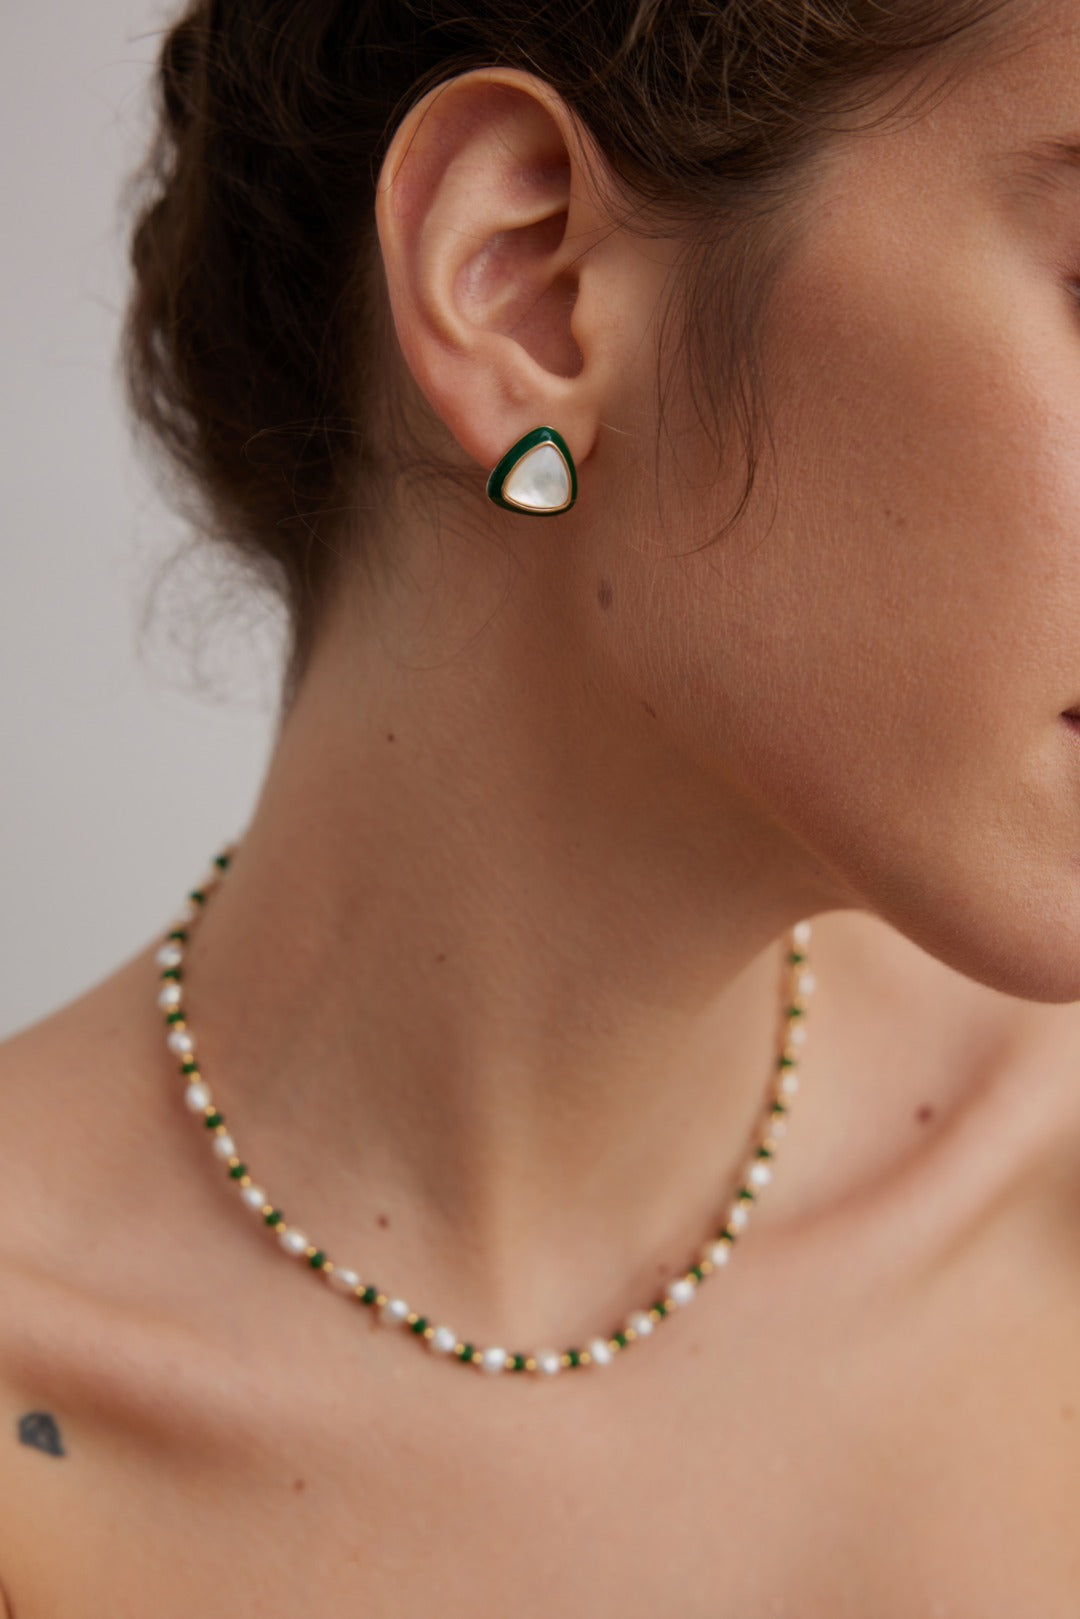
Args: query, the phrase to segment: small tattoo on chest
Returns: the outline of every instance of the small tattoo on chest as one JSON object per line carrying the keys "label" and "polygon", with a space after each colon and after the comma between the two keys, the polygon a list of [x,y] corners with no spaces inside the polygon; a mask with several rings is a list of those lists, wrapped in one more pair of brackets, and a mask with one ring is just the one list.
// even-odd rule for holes
{"label": "small tattoo on chest", "polygon": [[18,1436],[21,1443],[44,1451],[51,1455],[62,1456],[66,1454],[62,1443],[58,1425],[50,1413],[42,1411],[31,1411],[20,1417],[18,1423]]}

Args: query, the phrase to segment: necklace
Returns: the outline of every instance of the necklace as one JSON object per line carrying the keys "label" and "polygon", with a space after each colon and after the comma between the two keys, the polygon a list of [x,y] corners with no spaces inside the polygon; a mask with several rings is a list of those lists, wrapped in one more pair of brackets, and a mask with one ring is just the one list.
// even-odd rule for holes
{"label": "necklace", "polygon": [[809,921],[800,921],[790,929],[785,964],[784,1034],[764,1110],[745,1169],[716,1234],[703,1244],[695,1264],[673,1278],[650,1307],[631,1311],[619,1331],[592,1338],[584,1348],[542,1348],[530,1353],[510,1353],[498,1346],[481,1348],[460,1339],[453,1330],[413,1311],[402,1298],[387,1294],[352,1269],[337,1264],[299,1228],[287,1223],[283,1212],[253,1179],[215,1102],[197,1060],[195,1039],[182,1006],[182,963],[189,938],[212,893],[236,856],[236,843],[217,853],[203,882],[189,892],[181,914],[165,935],[156,954],[162,982],[157,1003],[165,1015],[167,1048],[179,1059],[185,1106],[203,1121],[214,1156],[222,1162],[243,1203],[258,1215],[286,1254],[301,1260],[340,1293],[374,1310],[381,1323],[406,1329],[434,1354],[493,1373],[505,1370],[550,1376],[564,1369],[606,1366],[630,1346],[648,1336],[674,1311],[691,1303],[705,1279],[726,1266],[762,1189],[771,1181],[778,1142],[786,1129],[791,1099],[799,1088],[798,1059],[805,1041],[807,1000],[816,982],[808,967]]}

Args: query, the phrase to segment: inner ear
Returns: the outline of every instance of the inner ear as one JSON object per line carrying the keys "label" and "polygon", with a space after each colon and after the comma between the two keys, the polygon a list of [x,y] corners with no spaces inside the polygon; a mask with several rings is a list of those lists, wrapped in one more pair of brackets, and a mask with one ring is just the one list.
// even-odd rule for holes
{"label": "inner ear", "polygon": [[564,208],[532,223],[497,232],[459,270],[453,292],[465,318],[515,340],[547,371],[567,379],[579,374],[584,359],[570,325],[580,283],[576,274],[565,270],[542,278],[539,288],[529,273],[530,266],[555,258],[565,237],[569,211]]}

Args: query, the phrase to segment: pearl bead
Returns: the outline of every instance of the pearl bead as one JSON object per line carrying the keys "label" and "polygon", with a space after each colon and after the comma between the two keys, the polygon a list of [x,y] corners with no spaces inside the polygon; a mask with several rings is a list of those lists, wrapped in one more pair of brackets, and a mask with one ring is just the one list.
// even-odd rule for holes
{"label": "pearl bead", "polygon": [[432,1336],[428,1341],[431,1349],[438,1354],[447,1354],[454,1350],[457,1340],[456,1334],[445,1325],[440,1325],[434,1329]]}
{"label": "pearl bead", "polygon": [[223,1160],[227,1160],[234,1156],[236,1151],[236,1143],[228,1133],[216,1134],[212,1138],[212,1150],[217,1157]]}
{"label": "pearl bead", "polygon": [[256,1211],[260,1211],[266,1201],[266,1195],[263,1189],[255,1185],[249,1185],[241,1188],[241,1197],[248,1206]]}
{"label": "pearl bead", "polygon": [[750,1167],[747,1178],[753,1185],[763,1187],[771,1182],[772,1174],[770,1166],[764,1161],[758,1160]]}
{"label": "pearl bead", "polygon": [[327,1272],[330,1285],[335,1289],[344,1293],[352,1292],[359,1284],[360,1279],[358,1273],[351,1269],[335,1266],[334,1270]]}
{"label": "pearl bead", "polygon": [[160,947],[156,954],[155,959],[158,965],[164,969],[172,969],[180,966],[184,954],[179,941],[168,941]]}
{"label": "pearl bead", "polygon": [[795,945],[802,946],[809,944],[811,936],[811,924],[809,920],[803,920],[794,925],[792,932]]}
{"label": "pearl bead", "polygon": [[705,1255],[715,1267],[720,1268],[729,1262],[732,1246],[728,1241],[718,1240],[706,1246]]}
{"label": "pearl bead", "polygon": [[695,1284],[685,1276],[672,1281],[668,1289],[668,1299],[677,1306],[684,1306],[688,1304],[694,1299],[696,1292]]}
{"label": "pearl bead", "polygon": [[646,1336],[653,1331],[654,1322],[651,1316],[645,1311],[636,1311],[629,1316],[627,1324],[639,1336]]}
{"label": "pearl bead", "polygon": [[202,1112],[211,1101],[211,1093],[208,1086],[201,1082],[192,1082],[185,1088],[184,1097],[186,1106],[193,1112]]}
{"label": "pearl bead", "polygon": [[792,1070],[787,1070],[780,1080],[779,1089],[782,1095],[789,1097],[798,1093],[800,1082],[798,1074]]}
{"label": "pearl bead", "polygon": [[160,1009],[167,1011],[176,1009],[179,1005],[182,997],[181,987],[179,983],[171,981],[164,984],[158,994],[158,1005]]}
{"label": "pearl bead", "polygon": [[197,902],[187,899],[183,904],[174,924],[174,928],[184,928],[198,917],[200,908]]}
{"label": "pearl bead", "polygon": [[380,1307],[379,1316],[382,1322],[387,1325],[394,1326],[404,1323],[410,1313],[408,1304],[400,1298],[390,1298]]}
{"label": "pearl bead", "polygon": [[295,1256],[305,1253],[309,1245],[308,1237],[295,1228],[281,1227],[279,1231],[279,1240],[283,1248],[289,1253]]}
{"label": "pearl bead", "polygon": [[497,1373],[503,1370],[507,1361],[507,1352],[502,1347],[491,1347],[483,1350],[478,1362],[482,1370],[486,1373]]}
{"label": "pearl bead", "polygon": [[781,1116],[775,1115],[770,1119],[769,1128],[769,1133],[772,1138],[778,1140],[787,1132],[787,1121]]}
{"label": "pearl bead", "polygon": [[187,1029],[173,1028],[168,1033],[166,1042],[169,1048],[177,1055],[188,1056],[194,1051],[194,1038]]}
{"label": "pearl bead", "polygon": [[807,1030],[805,1024],[798,1021],[794,1021],[788,1031],[787,1039],[789,1044],[797,1046],[805,1045],[807,1037]]}
{"label": "pearl bead", "polygon": [[810,996],[815,989],[817,980],[813,972],[807,970],[802,972],[798,976],[797,983],[798,993],[804,996]]}
{"label": "pearl bead", "polygon": [[729,1229],[740,1230],[746,1226],[749,1216],[748,1210],[745,1201],[739,1201],[731,1206],[726,1223]]}
{"label": "pearl bead", "polygon": [[535,1357],[538,1372],[548,1376],[552,1376],[558,1373],[561,1369],[562,1364],[560,1352],[552,1348],[546,1348],[536,1351]]}
{"label": "pearl bead", "polygon": [[613,1355],[607,1340],[595,1338],[586,1346],[592,1363],[599,1366],[605,1366],[611,1363]]}

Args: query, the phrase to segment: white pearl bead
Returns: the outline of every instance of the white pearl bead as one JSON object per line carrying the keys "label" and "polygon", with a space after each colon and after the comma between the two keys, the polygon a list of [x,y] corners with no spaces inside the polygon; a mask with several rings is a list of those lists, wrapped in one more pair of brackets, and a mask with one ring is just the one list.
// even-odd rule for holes
{"label": "white pearl bead", "polygon": [[432,1336],[428,1341],[433,1352],[440,1354],[450,1353],[456,1346],[457,1338],[455,1333],[445,1325],[441,1325],[435,1328]]}
{"label": "white pearl bead", "polygon": [[164,969],[172,969],[181,965],[183,954],[182,947],[178,941],[168,941],[159,948],[155,958],[158,965]]}
{"label": "white pearl bead", "polygon": [[358,1273],[350,1269],[336,1266],[332,1271],[327,1272],[329,1282],[332,1287],[341,1292],[345,1293],[354,1291],[359,1284],[360,1279]]}
{"label": "white pearl bead", "polygon": [[535,1351],[535,1357],[538,1372],[548,1376],[553,1376],[561,1370],[562,1364],[560,1352],[552,1348],[545,1348]]}
{"label": "white pearl bead", "polygon": [[244,1202],[251,1208],[257,1211],[261,1210],[266,1200],[266,1195],[263,1189],[255,1185],[250,1185],[241,1188],[241,1196]]}
{"label": "white pearl bead", "polygon": [[159,991],[158,1000],[158,1005],[160,1009],[167,1011],[176,1009],[180,1004],[182,997],[181,985],[173,980],[165,983]]}
{"label": "white pearl bead", "polygon": [[783,1075],[780,1081],[779,1088],[781,1094],[788,1097],[795,1095],[799,1089],[800,1082],[798,1074],[793,1070],[788,1069]]}
{"label": "white pearl bead", "polygon": [[281,1227],[279,1231],[279,1240],[283,1248],[289,1253],[295,1256],[305,1253],[309,1245],[308,1237],[295,1228]]}
{"label": "white pearl bead", "polygon": [[177,928],[183,928],[196,919],[200,909],[197,902],[188,899],[183,902],[181,909],[172,929],[166,931],[172,931]]}
{"label": "white pearl bead", "polygon": [[671,1282],[667,1294],[668,1299],[677,1306],[684,1306],[688,1304],[694,1299],[696,1292],[695,1284],[687,1277],[681,1277]]}
{"label": "white pearl bead", "polygon": [[184,1094],[185,1105],[193,1112],[202,1112],[211,1101],[211,1093],[208,1086],[201,1082],[192,1082],[186,1088]]}
{"label": "white pearl bead", "polygon": [[747,1205],[743,1199],[731,1205],[726,1223],[730,1230],[741,1230],[746,1226],[749,1216]]}
{"label": "white pearl bead", "polygon": [[765,1186],[771,1181],[772,1175],[771,1167],[764,1161],[758,1159],[750,1168],[747,1177],[750,1183],[756,1186]]}
{"label": "white pearl bead", "polygon": [[810,996],[816,987],[817,980],[813,972],[807,970],[802,972],[798,976],[797,983],[798,993],[804,996]]}
{"label": "white pearl bead", "polygon": [[483,1350],[478,1362],[482,1370],[486,1373],[497,1373],[503,1370],[507,1361],[507,1352],[502,1347],[490,1347]]}
{"label": "white pearl bead", "polygon": [[216,1134],[212,1138],[212,1149],[215,1155],[223,1160],[228,1160],[236,1154],[236,1143],[228,1133]]}
{"label": "white pearl bead", "polygon": [[613,1354],[607,1341],[600,1338],[594,1338],[587,1346],[590,1357],[592,1363],[599,1366],[605,1366],[610,1364],[613,1358]]}
{"label": "white pearl bead", "polygon": [[792,932],[794,943],[800,947],[809,944],[811,936],[811,924],[809,920],[803,920],[794,925]]}
{"label": "white pearl bead", "polygon": [[652,1332],[654,1324],[652,1317],[645,1311],[636,1311],[629,1316],[627,1324],[639,1336],[646,1336]]}
{"label": "white pearl bead", "polygon": [[778,1140],[787,1132],[787,1120],[779,1115],[774,1115],[770,1117],[769,1129],[769,1133],[772,1138]]}
{"label": "white pearl bead", "polygon": [[167,1046],[177,1055],[186,1056],[191,1054],[194,1050],[194,1038],[188,1030],[173,1027],[169,1032],[166,1039]]}
{"label": "white pearl bead", "polygon": [[805,1045],[807,1038],[807,1030],[805,1024],[795,1019],[788,1030],[787,1039],[789,1044],[797,1046]]}
{"label": "white pearl bead", "polygon": [[727,1264],[730,1258],[732,1244],[723,1240],[718,1240],[706,1246],[705,1255],[715,1268],[719,1268]]}
{"label": "white pearl bead", "polygon": [[400,1298],[390,1298],[380,1307],[379,1316],[384,1324],[394,1326],[404,1323],[410,1313],[408,1304]]}

